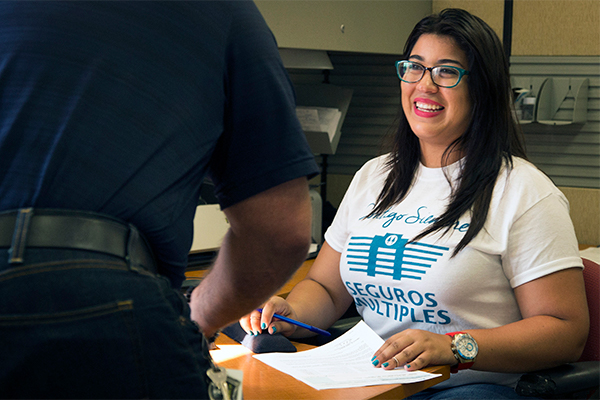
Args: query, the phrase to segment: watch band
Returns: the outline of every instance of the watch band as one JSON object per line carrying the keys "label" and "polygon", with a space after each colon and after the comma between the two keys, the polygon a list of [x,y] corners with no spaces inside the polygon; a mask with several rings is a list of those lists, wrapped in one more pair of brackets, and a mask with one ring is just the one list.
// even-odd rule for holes
{"label": "watch band", "polygon": [[[473,362],[462,363],[458,357],[458,356],[454,350],[453,351],[454,356],[458,362],[456,365],[450,367],[450,372],[452,373],[456,373],[462,370],[470,369],[474,364],[474,360]],[[455,335],[460,334],[465,334],[467,333],[460,331],[456,331],[458,332],[453,332],[447,333],[445,334],[453,338]]]}
{"label": "watch band", "polygon": [[460,363],[459,361],[459,363],[455,365],[450,367],[450,372],[453,373],[457,373],[461,370],[469,369],[473,366],[474,362],[464,363]]}

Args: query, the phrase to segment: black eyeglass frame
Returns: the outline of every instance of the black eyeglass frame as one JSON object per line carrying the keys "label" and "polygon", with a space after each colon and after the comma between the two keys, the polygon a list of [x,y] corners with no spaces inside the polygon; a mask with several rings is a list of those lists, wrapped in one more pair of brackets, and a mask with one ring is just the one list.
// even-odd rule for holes
{"label": "black eyeglass frame", "polygon": [[[455,87],[460,83],[463,76],[465,75],[469,75],[469,71],[455,66],[445,65],[440,65],[432,67],[426,67],[418,62],[407,60],[396,61],[396,71],[398,76],[400,80],[406,83],[416,83],[420,81],[425,75],[426,71],[430,71],[433,83],[439,87],[447,88],[451,88]],[[433,71],[433,70],[437,68],[450,68],[458,71],[459,75],[456,83],[450,86],[440,85],[435,81]],[[400,72],[400,63],[409,63],[418,65],[424,69],[421,76],[418,80],[414,81],[408,81],[402,78]]]}

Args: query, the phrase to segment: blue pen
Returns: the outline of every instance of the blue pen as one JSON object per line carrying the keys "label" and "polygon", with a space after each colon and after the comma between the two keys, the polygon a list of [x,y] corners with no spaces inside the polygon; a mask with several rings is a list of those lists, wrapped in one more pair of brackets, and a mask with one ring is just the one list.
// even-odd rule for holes
{"label": "blue pen", "polygon": [[[281,320],[292,324],[306,329],[319,334],[326,336],[332,336],[330,335],[332,334],[327,331],[321,329],[301,322],[281,315],[274,313],[273,316],[274,317]],[[260,312],[261,314],[262,312],[262,308],[260,308],[256,310]]]}

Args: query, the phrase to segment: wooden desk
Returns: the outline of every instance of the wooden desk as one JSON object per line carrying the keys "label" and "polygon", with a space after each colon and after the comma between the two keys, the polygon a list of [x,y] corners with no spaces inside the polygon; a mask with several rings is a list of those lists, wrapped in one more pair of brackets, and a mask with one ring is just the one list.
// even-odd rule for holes
{"label": "wooden desk", "polygon": [[[226,368],[242,370],[244,374],[243,394],[245,400],[267,400],[274,399],[281,400],[320,399],[324,400],[385,399],[402,399],[428,388],[449,378],[450,374],[449,366],[438,366],[425,368],[424,371],[442,374],[442,376],[428,381],[403,385],[382,385],[345,389],[316,390],[292,377],[269,366],[253,358],[253,352],[223,334],[217,340],[217,349],[210,352],[217,364]],[[300,281],[304,278],[315,260],[311,259],[305,262],[288,282],[277,292],[284,296]],[[206,274],[205,270],[185,272],[188,279],[201,278]],[[314,346],[300,343],[294,343],[299,351],[307,350]],[[592,246],[586,245],[579,245],[580,250]]]}
{"label": "wooden desk", "polygon": [[[344,389],[316,390],[288,375],[273,368],[252,357],[253,353],[248,349],[225,335],[220,335],[216,342],[218,348],[210,352],[217,364],[226,368],[242,370],[244,374],[243,393],[245,400],[268,400],[273,399],[280,400],[321,399],[325,400],[384,399],[402,399],[432,386],[449,378],[450,374],[449,366],[439,366],[426,368],[425,371],[443,375],[440,377],[422,382],[404,385],[399,384],[374,386]],[[305,277],[313,263],[315,259],[309,259],[301,266],[293,276],[276,294],[285,297],[297,283]],[[191,279],[201,278],[206,274],[207,270],[186,271],[186,276]],[[298,351],[307,350],[315,346],[293,342]]]}
{"label": "wooden desk", "polygon": [[[442,366],[428,367],[423,371],[442,374],[442,376],[426,381],[402,385],[402,384],[381,385],[342,389],[317,390],[280,371],[273,368],[252,357],[253,352],[224,335],[220,335],[217,341],[217,349],[210,352],[217,364],[224,367],[243,371],[243,395],[245,400],[284,400],[319,399],[326,400],[383,399],[402,399],[448,379],[450,375],[450,366]],[[315,346],[300,343],[294,343],[299,351],[310,349]]]}

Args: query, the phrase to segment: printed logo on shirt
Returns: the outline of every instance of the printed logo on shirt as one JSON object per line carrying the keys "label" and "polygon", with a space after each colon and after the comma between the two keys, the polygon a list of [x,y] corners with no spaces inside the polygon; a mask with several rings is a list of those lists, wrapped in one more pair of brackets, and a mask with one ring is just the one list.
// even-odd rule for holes
{"label": "printed logo on shirt", "polygon": [[[438,262],[450,252],[451,247],[432,244],[422,241],[409,243],[411,236],[399,233],[407,226],[411,232],[415,231],[414,227],[430,225],[436,222],[436,217],[427,206],[423,205],[410,210],[394,207],[378,216],[363,216],[358,220],[381,226],[380,235],[352,235],[344,251],[348,271],[354,273],[356,279],[345,280],[344,284],[354,300],[356,307],[367,321],[373,314],[405,324],[447,325],[452,323],[452,316],[449,310],[437,301],[436,293],[419,286],[427,274],[435,269]],[[470,223],[458,220],[447,230],[451,237],[454,233],[462,234],[468,230]],[[431,237],[427,236],[424,241],[435,242]],[[445,240],[451,243],[457,241],[455,236],[452,241]],[[396,233],[386,233],[392,230]],[[370,278],[364,280],[365,275]],[[369,206],[374,207],[374,203]]]}
{"label": "printed logo on shirt", "polygon": [[422,323],[434,325],[446,325],[452,322],[449,311],[440,307],[434,293],[411,290],[406,291],[398,287],[391,287],[389,286],[346,281],[345,284],[350,294],[354,297],[355,305],[359,311],[370,309],[370,312],[400,322]]}
{"label": "printed logo on shirt", "polygon": [[[420,206],[414,211],[405,213],[388,210],[383,213],[379,216],[364,216],[359,219],[364,220],[370,219],[383,222],[381,226],[386,229],[390,228],[394,223],[402,223],[408,225],[420,224],[429,225],[436,222],[435,216],[428,211],[426,206]],[[452,227],[453,230],[464,233],[468,230],[470,223],[464,223],[457,220]],[[372,203],[368,206],[374,207],[376,203]]]}
{"label": "printed logo on shirt", "polygon": [[388,233],[384,236],[377,235],[373,237],[359,236],[351,237],[347,250],[346,256],[350,271],[365,273],[369,276],[383,275],[389,276],[394,280],[411,279],[420,280],[437,260],[450,248],[418,242],[410,242],[401,235]]}

